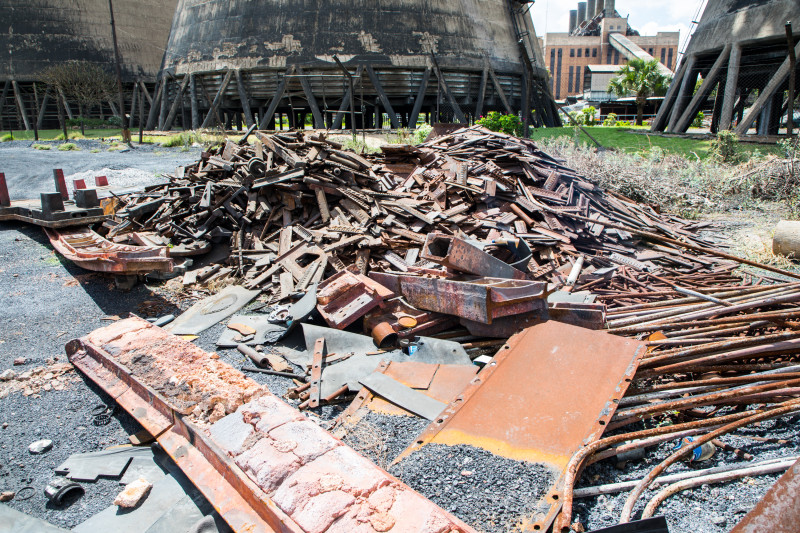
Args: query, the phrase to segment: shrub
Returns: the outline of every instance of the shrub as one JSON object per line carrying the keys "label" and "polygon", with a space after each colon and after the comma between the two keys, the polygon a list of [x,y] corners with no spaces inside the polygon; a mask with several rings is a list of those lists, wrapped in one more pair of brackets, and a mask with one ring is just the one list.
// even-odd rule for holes
{"label": "shrub", "polygon": [[413,138],[414,144],[421,144],[433,130],[432,126],[428,124],[423,124],[416,128],[413,134]]}
{"label": "shrub", "polygon": [[710,152],[713,157],[717,160],[724,163],[735,163],[739,161],[738,138],[734,132],[727,130],[723,130],[718,133],[716,138],[711,143]]}
{"label": "shrub", "polygon": [[32,148],[39,150],[50,150],[52,146],[48,145],[39,144],[35,144],[31,146],[33,147]]}
{"label": "shrub", "polygon": [[613,127],[613,126],[617,125],[617,114],[616,114],[612,112],[607,115],[602,124],[603,126],[608,127]]}
{"label": "shrub", "polygon": [[78,151],[81,149],[74,143],[63,143],[65,144],[61,144],[58,148],[59,151]]}
{"label": "shrub", "polygon": [[583,124],[590,126],[594,126],[596,122],[596,112],[597,112],[596,108],[592,106],[589,106],[584,108],[581,112],[583,116]]}
{"label": "shrub", "polygon": [[702,128],[703,126],[704,113],[700,110],[697,115],[691,124],[691,127],[696,128]]}
{"label": "shrub", "polygon": [[0,142],[4,142],[13,141],[13,134],[9,133],[0,137]]}
{"label": "shrub", "polygon": [[521,136],[523,132],[522,123],[520,119],[517,115],[509,114],[502,114],[495,111],[491,111],[485,116],[480,118],[476,123],[481,125],[492,131],[501,132],[510,135]]}

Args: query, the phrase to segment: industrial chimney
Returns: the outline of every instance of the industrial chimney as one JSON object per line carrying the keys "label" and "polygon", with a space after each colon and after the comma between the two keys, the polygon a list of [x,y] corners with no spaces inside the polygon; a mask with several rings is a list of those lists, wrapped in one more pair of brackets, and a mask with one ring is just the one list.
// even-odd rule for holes
{"label": "industrial chimney", "polygon": [[600,14],[604,9],[605,8],[605,4],[604,0],[597,0],[596,10],[596,14]]}
{"label": "industrial chimney", "polygon": [[574,32],[577,26],[577,17],[578,13],[577,10],[570,10],[569,27],[569,32],[570,34]]}
{"label": "industrial chimney", "polygon": [[615,5],[615,0],[606,0],[605,3],[605,8],[606,16],[610,17],[614,17],[616,12]]}
{"label": "industrial chimney", "polygon": [[587,11],[587,2],[579,2],[578,5],[577,22],[579,27],[586,19]]}
{"label": "industrial chimney", "polygon": [[596,14],[596,0],[588,0],[587,11],[587,15],[586,17],[588,20],[593,19]]}

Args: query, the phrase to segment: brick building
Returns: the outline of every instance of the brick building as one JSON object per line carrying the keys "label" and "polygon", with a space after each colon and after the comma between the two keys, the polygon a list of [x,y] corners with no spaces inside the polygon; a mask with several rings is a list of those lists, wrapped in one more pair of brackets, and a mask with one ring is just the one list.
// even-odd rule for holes
{"label": "brick building", "polygon": [[570,96],[583,96],[585,77],[591,75],[589,65],[622,65],[630,58],[658,59],[665,71],[673,71],[676,66],[680,32],[660,32],[654,36],[642,36],[628,24],[628,20],[616,11],[614,0],[591,0],[578,3],[578,9],[571,11],[569,33],[546,33],[542,43],[546,65],[549,70],[552,94],[558,101]]}

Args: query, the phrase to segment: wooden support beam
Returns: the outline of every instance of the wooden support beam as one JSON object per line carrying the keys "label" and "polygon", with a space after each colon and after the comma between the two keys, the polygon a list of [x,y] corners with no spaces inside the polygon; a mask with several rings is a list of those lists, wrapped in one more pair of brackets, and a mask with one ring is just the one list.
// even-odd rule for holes
{"label": "wooden support beam", "polygon": [[138,83],[134,83],[132,94],[130,111],[129,112],[129,126],[133,127],[132,126],[134,120],[136,108],[138,101],[139,88]]}
{"label": "wooden support beam", "polygon": [[[122,118],[121,117],[120,113],[119,113],[117,108],[113,101],[113,100],[110,99],[106,101],[108,102],[110,109],[111,107],[112,115],[115,116]],[[102,106],[101,108],[101,120],[102,118]]]}
{"label": "wooden support beam", "polygon": [[158,123],[158,129],[162,131],[164,130],[164,126],[168,112],[167,108],[169,104],[169,89],[170,79],[165,77],[164,82],[164,87],[162,91],[160,102],[159,110]]}
{"label": "wooden support beam", "polygon": [[237,88],[245,119],[246,124],[248,128],[253,127],[254,122],[248,95],[239,68],[235,72],[236,74]]}
{"label": "wooden support beam", "polygon": [[[350,110],[350,102],[353,98],[349,85],[347,88],[341,104],[333,121],[332,129],[336,130],[338,129],[342,129],[343,120],[346,112]],[[363,65],[358,65],[354,78],[360,79],[363,73]]]}
{"label": "wooden support beam", "polygon": [[16,101],[18,111],[20,114],[26,131],[30,131],[31,127],[27,114],[27,113],[17,81],[13,79],[12,85]]}
{"label": "wooden support beam", "polygon": [[422,106],[424,102],[425,96],[432,71],[430,67],[425,70],[423,75],[409,120],[409,128],[415,129]]}
{"label": "wooden support beam", "polygon": [[262,123],[269,123],[272,119],[278,106],[280,103],[286,90],[286,86],[288,81],[288,76],[294,71],[294,67],[288,67],[283,77],[276,89],[276,93],[274,94],[266,113],[262,119]]}
{"label": "wooden support beam", "polygon": [[62,103],[67,113],[67,116],[70,120],[74,119],[73,113],[65,96],[61,90],[59,90],[59,95]]}
{"label": "wooden support beam", "polygon": [[228,69],[223,79],[218,91],[210,105],[210,109],[203,122],[200,128],[208,128],[212,118],[217,111],[225,91],[233,75],[233,70]]}
{"label": "wooden support beam", "polygon": [[674,105],[671,108],[668,125],[666,131],[674,131],[675,126],[682,113],[683,103],[691,94],[694,89],[697,77],[699,73],[695,70],[696,56],[693,54],[688,57],[685,73],[680,84]]}
{"label": "wooden support beam", "polygon": [[145,83],[141,80],[139,80],[138,84],[142,91],[142,92],[148,101],[149,105],[153,105],[153,99],[149,93]]}
{"label": "wooden support beam", "polygon": [[200,121],[197,97],[195,74],[189,74],[189,88],[190,92],[191,114],[191,127],[194,131],[200,128]]}
{"label": "wooden support beam", "polygon": [[189,81],[189,75],[185,75],[179,88],[163,126],[161,131],[169,131],[172,127],[178,108],[183,106],[183,96]]}
{"label": "wooden support beam", "polygon": [[704,79],[700,87],[695,93],[688,105],[679,119],[673,131],[680,133],[685,133],[697,114],[698,110],[709,94],[716,83],[724,65],[726,65],[731,51],[731,44],[727,44],[719,54],[712,67]]}
{"label": "wooden support beam", "polygon": [[488,70],[493,83],[495,89],[502,102],[507,113],[513,114],[513,110],[508,101],[505,94],[501,84],[488,58],[489,57],[484,56],[485,66]]}
{"label": "wooden support beam", "polygon": [[392,107],[388,97],[385,92],[376,73],[371,65],[367,65],[366,69],[371,82],[378,93],[379,97],[385,108],[390,120],[391,126],[394,129],[399,129],[400,125],[395,112]]}
{"label": "wooden support beam", "polygon": [[681,86],[682,80],[686,73],[687,61],[684,61],[675,76],[672,80],[656,116],[651,125],[651,131],[662,131],[666,128],[669,116],[673,110],[674,102]]}
{"label": "wooden support beam", "polygon": [[315,129],[325,129],[324,119],[312,90],[311,84],[300,66],[297,66],[296,71],[300,76],[299,78],[301,86],[312,112]]}
{"label": "wooden support beam", "polygon": [[39,107],[39,111],[37,119],[37,129],[41,130],[44,118],[45,112],[50,96],[51,90],[50,86],[47,86],[41,102]]}
{"label": "wooden support beam", "polygon": [[485,65],[482,74],[481,82],[479,90],[479,94],[475,110],[475,115],[476,119],[482,116],[485,97],[488,79],[489,71],[488,66]]}
{"label": "wooden support beam", "polygon": [[[786,80],[789,74],[790,64],[790,59],[787,54],[787,57],[778,69],[765,88],[761,91],[757,100],[736,128],[736,133],[739,135],[745,135],[755,119],[762,110],[764,106]],[[794,49],[796,55],[800,54],[800,43],[798,43]]]}
{"label": "wooden support beam", "polygon": [[9,91],[11,87],[11,80],[6,80],[4,84],[3,90],[0,96],[0,132],[3,128],[3,113],[5,105],[5,101]]}
{"label": "wooden support beam", "polygon": [[738,83],[742,53],[742,45],[737,43],[733,45],[728,63],[727,76],[724,91],[724,98],[718,126],[718,130],[729,130],[731,126],[738,88]]}
{"label": "wooden support beam", "polygon": [[154,98],[151,102],[145,129],[148,130],[153,130],[156,126],[159,104],[163,95],[166,78],[165,75],[158,83],[154,91]]}
{"label": "wooden support beam", "polygon": [[448,86],[443,74],[438,65],[435,56],[431,53],[433,68],[439,83],[448,101],[453,109],[456,118],[460,123],[467,124],[467,121],[465,116]]}

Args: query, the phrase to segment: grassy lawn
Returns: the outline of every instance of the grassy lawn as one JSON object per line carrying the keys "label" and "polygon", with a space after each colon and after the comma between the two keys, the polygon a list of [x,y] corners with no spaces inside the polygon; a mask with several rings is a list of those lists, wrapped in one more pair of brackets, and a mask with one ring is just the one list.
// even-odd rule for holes
{"label": "grassy lawn", "polygon": [[[702,159],[707,157],[711,144],[711,140],[699,140],[676,137],[667,137],[643,134],[649,128],[613,127],[587,127],[588,132],[604,147],[613,148],[631,153],[648,150],[653,146],[657,146],[667,152],[691,157],[695,154]],[[563,127],[561,128],[540,128],[533,131],[532,140],[538,140],[565,136],[573,139],[574,131],[573,127]],[[760,145],[748,143],[740,143],[739,146],[742,151],[748,153],[758,150],[762,153],[781,153],[778,145]],[[592,141],[581,131],[580,136],[580,142],[586,144],[593,145]],[[637,129],[643,133],[633,133]]]}
{"label": "grassy lawn", "polygon": [[[80,130],[68,130],[69,139],[97,139],[104,138],[106,139],[116,137],[121,139],[121,129],[86,129],[85,136],[80,134]],[[53,129],[39,130],[39,140],[44,141],[50,141],[55,140],[62,135],[62,130]],[[12,131],[13,140],[34,140],[34,131]],[[0,131],[0,138],[5,138],[11,132],[5,131]]]}

